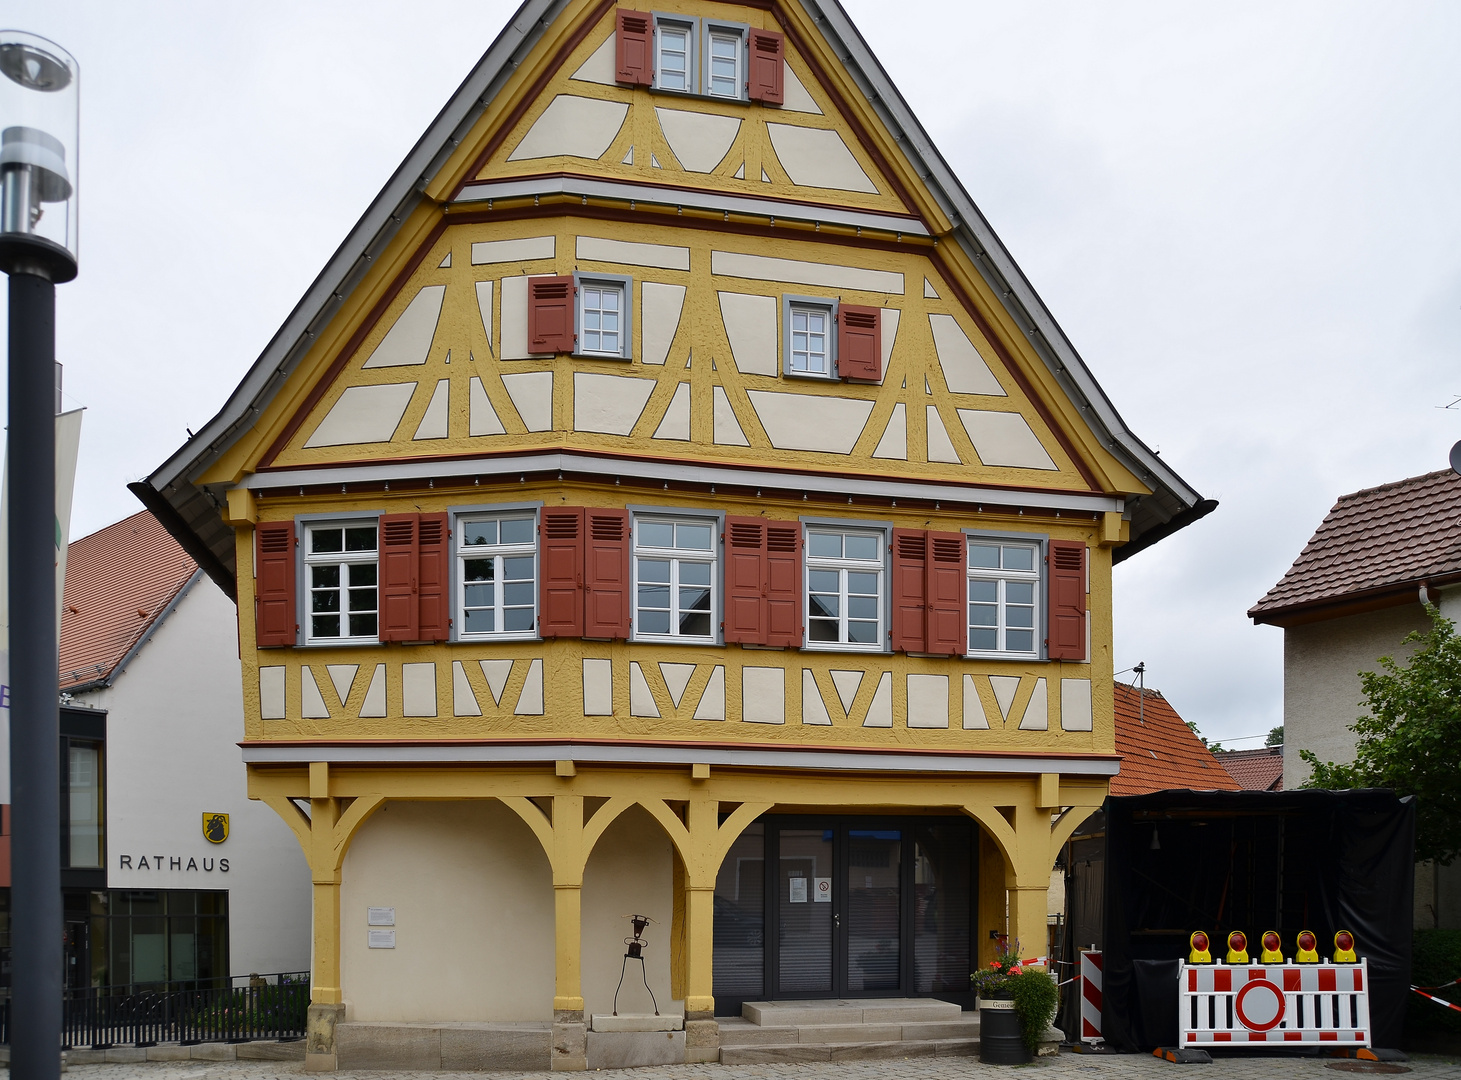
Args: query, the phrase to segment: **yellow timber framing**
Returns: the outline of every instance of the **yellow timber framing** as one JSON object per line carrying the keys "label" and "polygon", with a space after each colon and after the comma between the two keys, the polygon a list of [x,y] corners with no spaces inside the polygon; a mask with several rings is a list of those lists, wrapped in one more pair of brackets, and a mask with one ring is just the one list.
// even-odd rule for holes
{"label": "yellow timber framing", "polygon": [[[922,775],[788,773],[768,770],[585,765],[581,763],[531,766],[360,766],[315,761],[306,766],[249,766],[249,795],[273,807],[293,829],[310,864],[314,889],[314,969],[311,995],[316,1003],[340,1003],[340,890],[342,865],[355,832],[387,801],[497,799],[517,813],[535,834],[551,866],[555,911],[555,1012],[584,1010],[580,968],[580,899],[585,867],[598,839],[618,816],[637,804],[654,816],[672,842],[682,873],[676,875],[684,893],[674,901],[684,914],[683,944],[675,964],[683,967],[686,1016],[712,1016],[713,894],[720,863],[746,826],[765,813],[887,812],[913,814],[964,814],[976,821],[1003,858],[1011,936],[1043,956],[1046,931],[1046,892],[1053,863],[1074,828],[1099,807],[1106,794],[1105,780],[1064,778],[1057,774],[967,779]],[[991,913],[981,910],[979,926],[987,926]],[[311,812],[306,816],[298,804],[307,800]]]}

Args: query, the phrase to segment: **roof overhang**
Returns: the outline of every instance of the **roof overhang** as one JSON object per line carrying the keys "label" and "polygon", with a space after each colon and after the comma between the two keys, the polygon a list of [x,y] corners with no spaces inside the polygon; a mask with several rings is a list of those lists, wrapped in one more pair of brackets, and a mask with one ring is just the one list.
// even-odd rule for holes
{"label": "roof overhang", "polygon": [[[568,0],[525,0],[342,243],[218,413],[146,479],[128,486],[231,598],[235,596],[234,530],[223,519],[220,495],[198,483],[208,467],[250,430],[351,294],[426,197],[426,190],[551,24],[568,7]],[[1112,556],[1118,562],[1213,511],[1218,503],[1203,499],[1129,429],[1054,318],[954,174],[841,6],[834,1],[786,0],[801,5],[891,133],[954,227],[953,236],[1070,399],[1075,403],[1101,444],[1152,491],[1127,500],[1131,539]]]}

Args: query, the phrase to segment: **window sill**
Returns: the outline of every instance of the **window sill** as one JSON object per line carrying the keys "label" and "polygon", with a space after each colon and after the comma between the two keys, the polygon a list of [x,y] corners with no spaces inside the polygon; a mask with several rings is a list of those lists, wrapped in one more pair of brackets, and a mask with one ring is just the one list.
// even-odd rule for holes
{"label": "window sill", "polygon": [[582,352],[576,351],[570,354],[574,359],[589,360],[601,360],[619,363],[631,363],[635,359],[631,356],[615,354]]}
{"label": "window sill", "polygon": [[629,639],[629,644],[680,645],[702,647],[717,647],[724,643],[717,640],[669,636],[645,635],[636,635]]}
{"label": "window sill", "polygon": [[842,380],[835,374],[826,374],[811,372],[803,372],[783,369],[783,376],[787,378],[836,384]]}
{"label": "window sill", "polygon": [[1010,662],[1041,663],[1049,663],[1048,658],[1035,654],[1024,654],[1004,652],[969,652],[963,655],[963,659],[978,660],[990,660]]}
{"label": "window sill", "polygon": [[516,632],[508,633],[504,632],[500,634],[463,634],[450,639],[448,644],[481,644],[527,642],[535,642],[544,640],[534,632]]}
{"label": "window sill", "polygon": [[866,646],[847,643],[818,643],[806,642],[801,647],[803,651],[814,652],[831,652],[870,655],[891,655],[891,650],[881,646]]}
{"label": "window sill", "polygon": [[340,639],[327,639],[307,640],[296,647],[309,649],[332,648],[342,647],[347,648],[375,646],[390,644],[382,641],[377,638],[344,638]]}
{"label": "window sill", "polygon": [[748,105],[753,104],[747,95],[734,97],[689,90],[680,90],[651,86],[648,90],[652,95],[701,101],[720,102],[732,104]]}

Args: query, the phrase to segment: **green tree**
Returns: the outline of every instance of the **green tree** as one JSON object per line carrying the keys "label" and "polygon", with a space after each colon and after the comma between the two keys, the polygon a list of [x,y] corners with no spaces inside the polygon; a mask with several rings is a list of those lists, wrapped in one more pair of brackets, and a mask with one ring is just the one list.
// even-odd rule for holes
{"label": "green tree", "polygon": [[1284,726],[1280,725],[1271,729],[1266,738],[1265,747],[1280,747],[1284,745]]}
{"label": "green tree", "polygon": [[1420,645],[1404,667],[1388,656],[1379,659],[1380,671],[1359,673],[1368,711],[1351,728],[1357,735],[1355,761],[1346,765],[1319,761],[1311,751],[1300,751],[1300,756],[1313,770],[1304,787],[1334,789],[1373,787],[1392,788],[1398,795],[1416,795],[1418,802],[1415,860],[1436,860],[1445,866],[1461,852],[1461,783],[1458,779],[1458,765],[1461,761],[1461,637],[1433,605],[1425,606],[1433,626],[1426,633],[1412,632],[1403,642]]}

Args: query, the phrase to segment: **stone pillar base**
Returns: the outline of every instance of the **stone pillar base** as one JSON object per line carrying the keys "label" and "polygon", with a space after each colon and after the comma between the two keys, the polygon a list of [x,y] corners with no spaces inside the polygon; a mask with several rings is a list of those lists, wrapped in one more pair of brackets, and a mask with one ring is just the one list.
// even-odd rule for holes
{"label": "stone pillar base", "polygon": [[552,1034],[551,1071],[585,1071],[587,1067],[587,1027],[583,1010],[555,1010]]}
{"label": "stone pillar base", "polygon": [[335,1037],[335,1025],[344,1020],[345,1006],[340,1003],[310,1003],[307,1012],[307,1025],[305,1067],[305,1072],[334,1072],[338,1066]]}
{"label": "stone pillar base", "polygon": [[718,1024],[712,1012],[686,1012],[684,1025],[686,1037],[686,1046],[685,1055],[687,1063],[711,1063],[718,1062],[720,1053]]}

